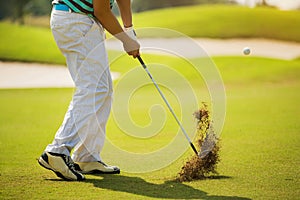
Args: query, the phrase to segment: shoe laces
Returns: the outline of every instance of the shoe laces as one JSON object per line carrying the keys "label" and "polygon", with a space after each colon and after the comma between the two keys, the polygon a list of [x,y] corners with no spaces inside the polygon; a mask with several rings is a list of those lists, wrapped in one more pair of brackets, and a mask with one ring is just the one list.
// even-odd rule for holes
{"label": "shoe laces", "polygon": [[71,169],[75,171],[75,164],[71,158],[70,156],[65,156],[65,161],[67,166]]}

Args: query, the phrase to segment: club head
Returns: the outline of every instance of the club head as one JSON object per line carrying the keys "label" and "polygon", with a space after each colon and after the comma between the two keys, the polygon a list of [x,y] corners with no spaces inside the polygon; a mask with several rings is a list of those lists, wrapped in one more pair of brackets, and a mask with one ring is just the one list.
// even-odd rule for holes
{"label": "club head", "polygon": [[200,159],[204,159],[211,151],[209,150],[205,150],[200,152],[199,152],[198,156]]}
{"label": "club head", "polygon": [[204,140],[203,141],[199,154],[198,153],[199,158],[203,159],[204,158],[211,152],[216,144],[216,141],[217,139],[213,131],[213,130],[212,126],[211,126],[208,131]]}

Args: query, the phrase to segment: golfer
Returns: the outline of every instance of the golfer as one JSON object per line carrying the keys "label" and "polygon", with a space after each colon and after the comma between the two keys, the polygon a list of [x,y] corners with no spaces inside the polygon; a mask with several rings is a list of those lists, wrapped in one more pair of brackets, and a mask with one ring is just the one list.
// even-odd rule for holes
{"label": "golfer", "polygon": [[[131,0],[116,0],[120,11],[123,27],[119,23],[111,11],[114,0],[54,0],[50,23],[52,32],[57,45],[65,57],[68,69],[75,84],[76,89],[72,100],[65,115],[63,122],[58,130],[52,143],[48,145],[38,161],[41,166],[56,173],[58,177],[69,180],[81,180],[85,179],[83,174],[92,173],[109,173],[111,174],[120,173],[119,167],[106,165],[101,159],[100,154],[104,144],[106,132],[106,125],[110,112],[112,100],[112,92],[113,88],[108,59],[104,43],[105,36],[104,29],[120,40],[123,44],[124,50],[131,56],[135,58],[139,55],[139,44],[135,36],[132,23]],[[72,157],[69,156],[73,150]]]}

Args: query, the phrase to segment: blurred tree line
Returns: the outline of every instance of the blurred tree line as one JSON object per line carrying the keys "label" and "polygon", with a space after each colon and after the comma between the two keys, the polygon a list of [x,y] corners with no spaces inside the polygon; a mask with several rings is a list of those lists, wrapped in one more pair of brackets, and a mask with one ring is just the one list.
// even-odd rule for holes
{"label": "blurred tree line", "polygon": [[0,0],[0,20],[7,18],[9,18],[20,23],[24,23],[24,16],[27,15],[35,15],[33,16],[45,15],[49,14],[52,7],[51,5],[51,1],[49,0]]}
{"label": "blurred tree line", "polygon": [[153,0],[133,0],[132,5],[133,11],[136,12],[143,12],[141,11],[156,9],[169,7],[184,6],[190,5],[205,4],[227,3],[233,3],[233,1],[229,0],[159,0],[161,1]]}
{"label": "blurred tree line", "polygon": [[[2,19],[9,18],[20,23],[24,23],[24,16],[27,15],[39,16],[40,15],[49,15],[52,7],[51,4],[51,0],[0,0],[0,20]],[[161,1],[153,0],[132,0],[132,8],[134,12],[143,12],[141,11],[156,9],[170,7],[181,6],[201,4],[224,3],[233,2],[233,0],[159,0]],[[116,12],[116,8],[113,10]]]}

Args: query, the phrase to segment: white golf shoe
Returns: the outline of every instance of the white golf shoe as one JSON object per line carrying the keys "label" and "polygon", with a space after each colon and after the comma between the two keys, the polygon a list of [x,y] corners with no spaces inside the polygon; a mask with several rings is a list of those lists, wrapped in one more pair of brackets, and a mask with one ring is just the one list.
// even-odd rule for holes
{"label": "white golf shoe", "polygon": [[37,162],[43,167],[49,170],[51,170],[59,177],[66,180],[76,180],[78,181],[86,179],[83,175],[75,170],[74,163],[71,158],[72,157],[63,154],[59,154],[50,152],[44,152],[40,157]]}
{"label": "white golf shoe", "polygon": [[120,169],[119,168],[115,166],[111,166],[107,165],[101,161],[96,161],[98,162],[76,162],[75,165],[75,169],[80,172],[84,174],[118,174],[120,173]]}

